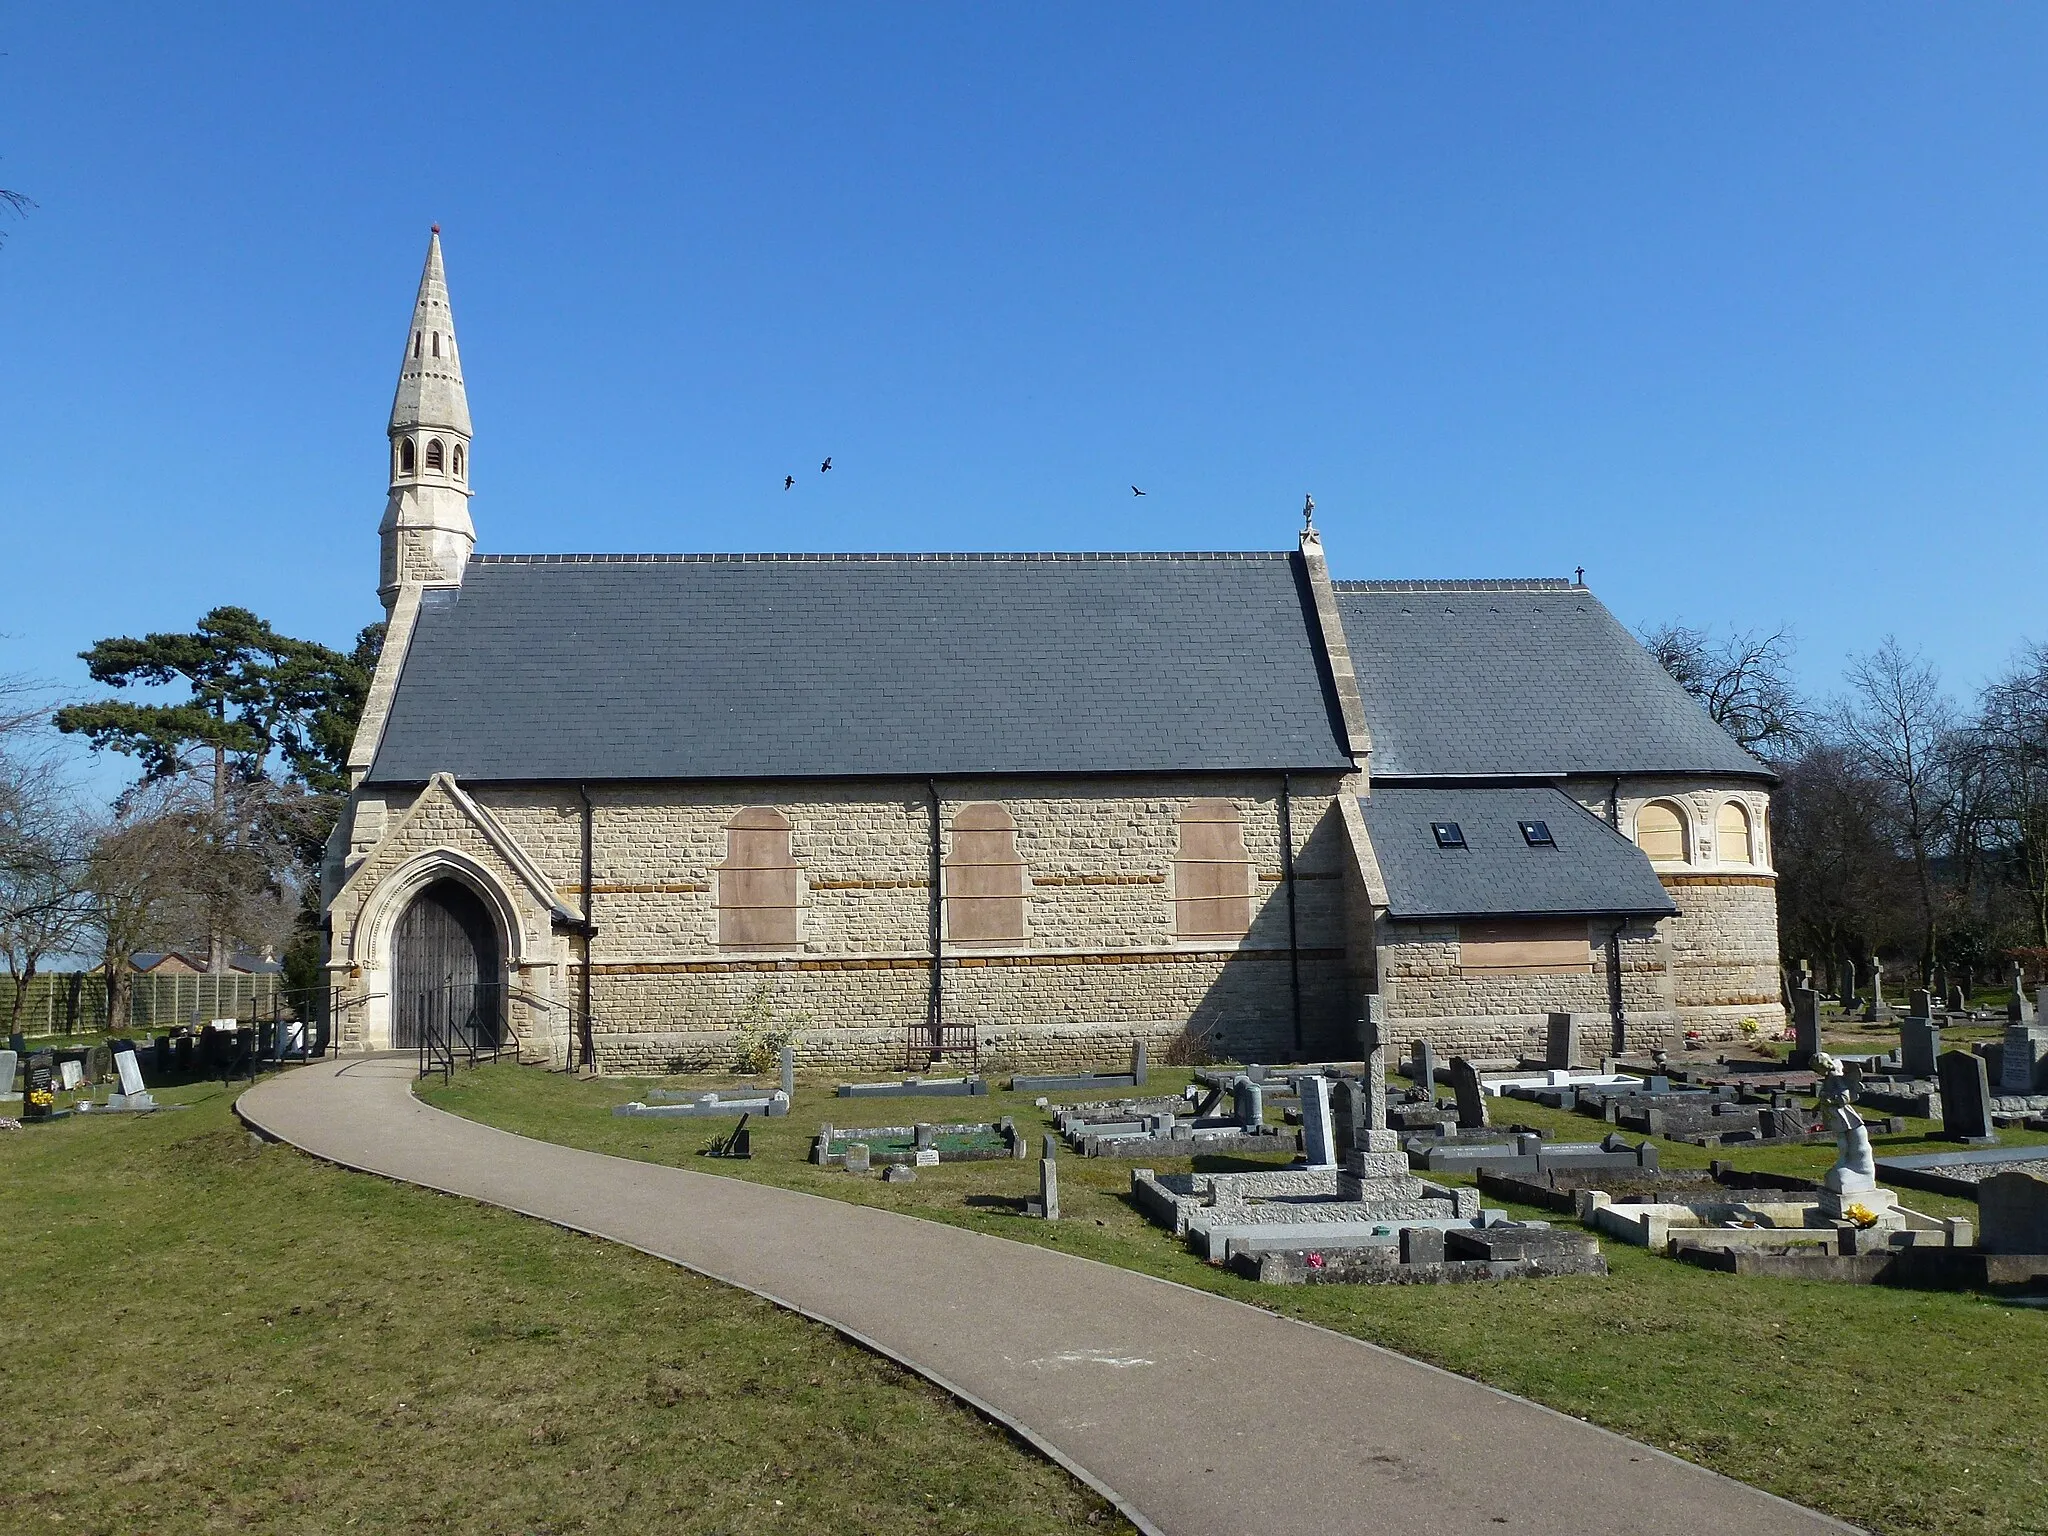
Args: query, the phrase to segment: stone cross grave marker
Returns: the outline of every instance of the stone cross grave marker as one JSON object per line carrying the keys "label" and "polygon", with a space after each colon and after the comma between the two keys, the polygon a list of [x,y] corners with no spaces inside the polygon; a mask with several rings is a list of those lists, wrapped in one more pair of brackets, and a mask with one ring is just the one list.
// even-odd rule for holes
{"label": "stone cross grave marker", "polygon": [[1890,1009],[1884,997],[1883,986],[1883,968],[1880,960],[1874,955],[1871,959],[1871,995],[1866,1005],[1863,1017],[1863,1022],[1877,1022],[1890,1016]]}
{"label": "stone cross grave marker", "polygon": [[1263,1122],[1263,1091],[1260,1084],[1246,1077],[1240,1077],[1233,1083],[1233,1110],[1240,1128],[1247,1131],[1256,1131]]}
{"label": "stone cross grave marker", "polygon": [[1910,1078],[1928,1078],[1936,1075],[1936,1058],[1941,1049],[1941,1030],[1926,1017],[1909,1016],[1900,1022],[1900,1050],[1901,1070]]}
{"label": "stone cross grave marker", "polygon": [[1796,1069],[1811,1066],[1821,1047],[1818,1005],[1818,995],[1812,988],[1800,987],[1792,993],[1795,1036],[1795,1045],[1788,1064]]}
{"label": "stone cross grave marker", "polygon": [[1458,1109],[1458,1125],[1460,1129],[1476,1129],[1488,1127],[1489,1122],[1488,1111],[1477,1070],[1462,1056],[1452,1058],[1449,1071]]}
{"label": "stone cross grave marker", "polygon": [[1299,1076],[1294,1082],[1302,1108],[1303,1146],[1307,1166],[1311,1168],[1333,1168],[1337,1165],[1334,1153],[1334,1128],[1332,1122],[1329,1079],[1320,1074]]}
{"label": "stone cross grave marker", "polygon": [[1384,1130],[1387,1126],[1385,1075],[1386,1061],[1386,1007],[1384,999],[1376,992],[1365,996],[1360,1023],[1360,1039],[1363,1061],[1363,1080],[1368,1118],[1367,1130]]}
{"label": "stone cross grave marker", "polygon": [[1996,1141],[1991,1120],[1990,1095],[1987,1066],[1984,1059],[1972,1053],[1949,1051],[1939,1055],[1938,1066],[1942,1105],[1943,1137],[1972,1144]]}

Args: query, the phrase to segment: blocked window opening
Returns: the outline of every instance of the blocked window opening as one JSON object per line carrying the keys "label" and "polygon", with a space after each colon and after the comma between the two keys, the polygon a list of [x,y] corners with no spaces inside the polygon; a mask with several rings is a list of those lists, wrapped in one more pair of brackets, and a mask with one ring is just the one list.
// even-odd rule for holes
{"label": "blocked window opening", "polygon": [[1177,936],[1183,939],[1243,939],[1251,922],[1251,865],[1244,846],[1242,814],[1233,803],[1222,800],[1193,801],[1180,812],[1179,847],[1173,864]]}
{"label": "blocked window opening", "polygon": [[1566,919],[1521,919],[1461,922],[1458,929],[1461,973],[1484,975],[1568,975],[1589,973],[1593,965],[1588,923],[1582,918]]}
{"label": "blocked window opening", "polygon": [[441,356],[440,340],[439,332],[432,333],[432,345],[431,349],[433,357],[438,358]]}
{"label": "blocked window opening", "polygon": [[1025,865],[1015,848],[1015,822],[1001,805],[986,803],[964,806],[953,816],[951,849],[944,862],[944,904],[948,939],[962,945],[1017,945],[1025,942]]}
{"label": "blocked window opening", "polygon": [[430,439],[426,448],[426,466],[429,470],[440,471],[444,466],[444,455],[442,442],[438,439]]}
{"label": "blocked window opening", "polygon": [[1724,864],[1749,865],[1755,862],[1752,848],[1750,819],[1745,807],[1731,800],[1720,807],[1717,818],[1717,842],[1720,862]]}
{"label": "blocked window opening", "polygon": [[1653,861],[1686,862],[1688,855],[1683,819],[1677,807],[1665,802],[1652,802],[1642,807],[1637,816],[1636,841],[1644,853]]}
{"label": "blocked window opening", "polygon": [[409,438],[402,440],[400,448],[400,467],[402,473],[411,474],[416,470],[416,451],[414,441]]}
{"label": "blocked window opening", "polygon": [[422,356],[423,333],[416,331],[413,340],[412,355],[416,360]]}
{"label": "blocked window opening", "polygon": [[462,444],[455,444],[452,453],[453,473],[458,478],[463,478],[465,471],[465,452]]}
{"label": "blocked window opening", "polygon": [[798,917],[804,885],[802,869],[793,858],[790,822],[782,813],[765,807],[742,810],[727,823],[727,852],[725,861],[716,867],[720,948],[739,951],[786,951],[798,948]]}

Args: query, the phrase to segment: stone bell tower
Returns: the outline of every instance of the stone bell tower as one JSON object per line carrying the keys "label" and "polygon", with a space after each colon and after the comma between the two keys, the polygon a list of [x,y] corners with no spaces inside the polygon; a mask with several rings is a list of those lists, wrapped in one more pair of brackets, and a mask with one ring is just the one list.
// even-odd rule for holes
{"label": "stone bell tower", "polygon": [[381,552],[379,594],[389,616],[403,587],[459,586],[475,537],[469,510],[471,423],[443,265],[439,228],[434,225],[420,282],[389,423],[390,485],[386,512],[380,525]]}

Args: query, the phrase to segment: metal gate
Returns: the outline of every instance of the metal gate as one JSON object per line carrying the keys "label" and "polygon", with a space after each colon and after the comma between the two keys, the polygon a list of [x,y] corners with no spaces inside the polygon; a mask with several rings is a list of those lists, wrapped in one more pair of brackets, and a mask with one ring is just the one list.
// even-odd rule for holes
{"label": "metal gate", "polygon": [[445,878],[420,891],[400,918],[394,938],[392,1014],[394,1049],[417,1049],[429,1036],[471,1047],[494,1048],[500,1041],[503,994],[497,928],[482,900],[466,885]]}

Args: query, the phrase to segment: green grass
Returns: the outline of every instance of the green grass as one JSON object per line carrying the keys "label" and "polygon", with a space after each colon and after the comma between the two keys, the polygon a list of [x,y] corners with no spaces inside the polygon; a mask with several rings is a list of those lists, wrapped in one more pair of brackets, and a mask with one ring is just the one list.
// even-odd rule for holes
{"label": "green grass", "polygon": [[1093,1494],[929,1385],[800,1318],[646,1256],[477,1205],[334,1169],[284,1147],[253,1145],[217,1083],[162,1090],[191,1108],[144,1117],[80,1117],[0,1135],[0,1445],[0,1528],[12,1531],[774,1532],[1051,1533],[1130,1528]]}
{"label": "green grass", "polygon": [[[464,1073],[423,1096],[456,1113],[546,1140],[884,1207],[1142,1270],[1349,1333],[1578,1415],[1889,1536],[2001,1536],[2048,1532],[2048,1472],[2037,1452],[2048,1435],[2048,1315],[1983,1296],[1747,1278],[1704,1272],[1620,1244],[1606,1243],[1611,1276],[1449,1287],[1259,1287],[1202,1262],[1139,1216],[1127,1199],[1129,1162],[1064,1157],[1061,1170],[1062,1221],[1054,1225],[1014,1215],[1010,1204],[1036,1192],[1036,1162],[977,1162],[922,1169],[915,1183],[894,1186],[805,1162],[816,1127],[995,1118],[1009,1112],[1034,1131],[1049,1122],[1027,1097],[863,1101],[832,1099],[828,1082],[801,1082],[790,1118],[753,1122],[755,1159],[732,1163],[693,1155],[724,1122],[614,1119],[610,1106],[646,1094],[647,1081],[589,1080],[504,1065]],[[1665,1166],[1702,1166],[1717,1155],[1746,1167],[1817,1175],[1834,1160],[1831,1147],[1711,1152],[1661,1142]],[[1608,1128],[1586,1117],[1506,1100],[1497,1113],[1574,1140],[1595,1140]],[[1919,1124],[1906,1137],[1878,1137],[1879,1152],[1942,1149]],[[1908,1203],[1931,1214],[1974,1214],[1972,1204],[1907,1194]],[[1188,1074],[1154,1070],[1152,1091],[1174,1092]],[[669,1085],[711,1086],[736,1079],[676,1078]],[[1216,1159],[1203,1166],[1251,1166],[1243,1159]],[[2008,1143],[2048,1138],[2007,1134]]]}

